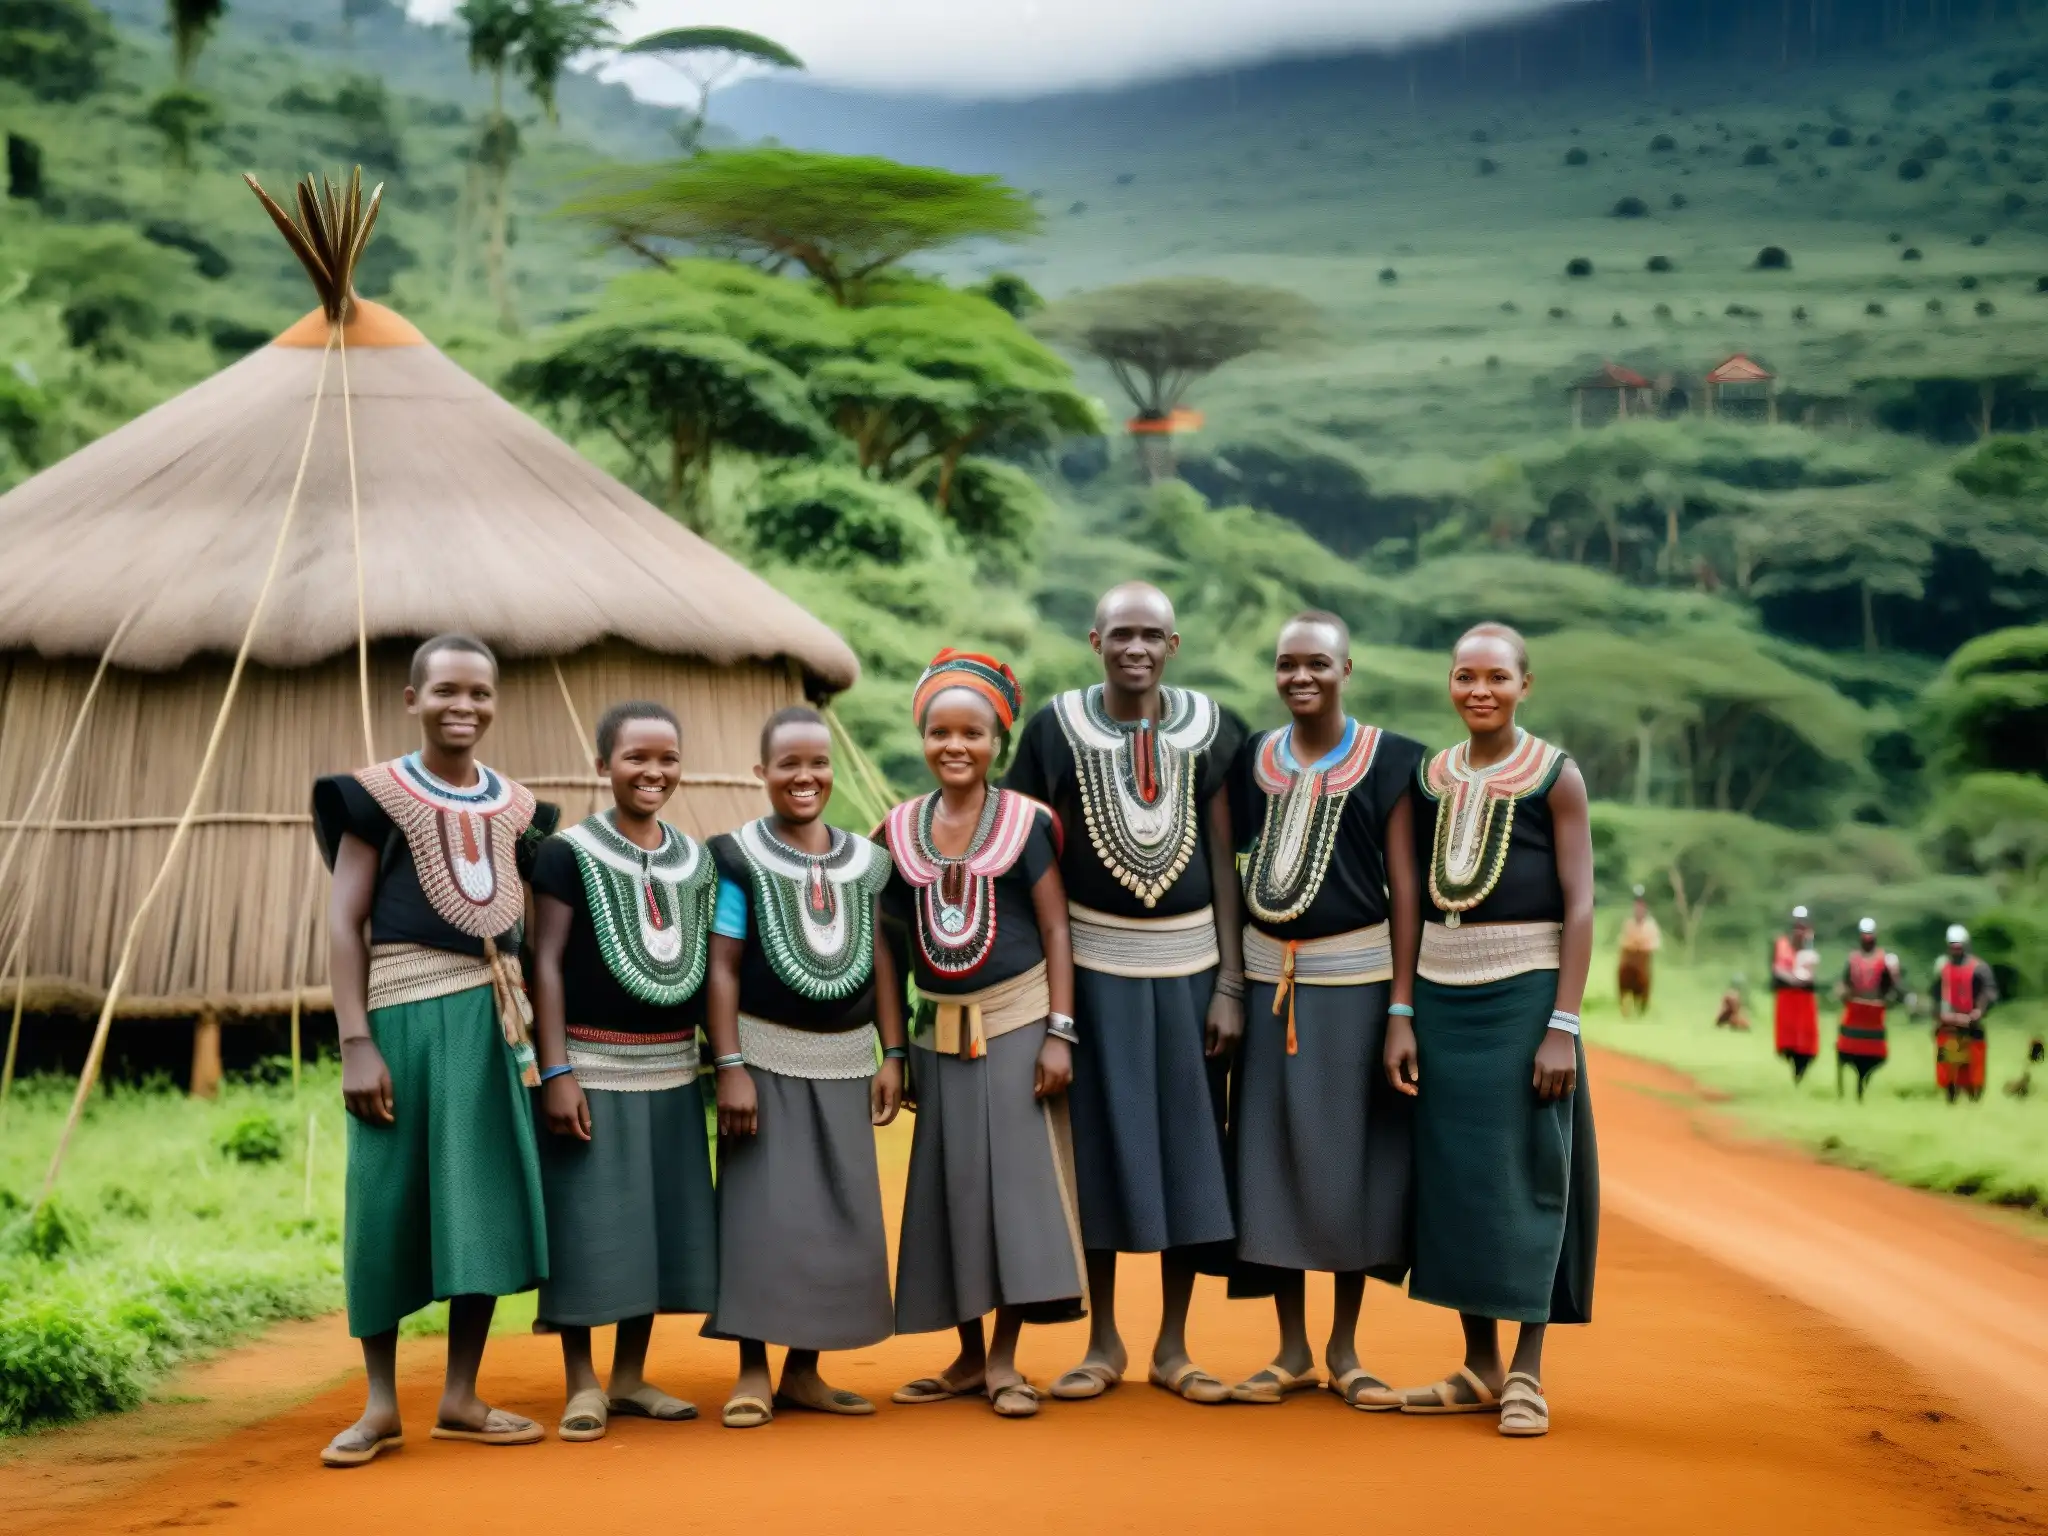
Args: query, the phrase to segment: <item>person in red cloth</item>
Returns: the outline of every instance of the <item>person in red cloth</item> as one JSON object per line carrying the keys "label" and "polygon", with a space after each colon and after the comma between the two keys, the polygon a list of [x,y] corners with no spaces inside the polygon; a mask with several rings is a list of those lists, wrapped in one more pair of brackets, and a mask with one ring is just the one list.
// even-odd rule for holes
{"label": "person in red cloth", "polygon": [[1986,1034],[1983,1019],[1999,998],[1995,978],[1989,965],[1971,953],[1969,934],[1962,925],[1952,925],[1947,931],[1947,955],[1937,964],[1934,991],[1936,1018],[1936,1082],[1951,1103],[1964,1093],[1973,1101],[1981,1099],[1986,1079]]}
{"label": "person in red cloth", "polygon": [[1879,946],[1875,919],[1866,916],[1859,923],[1859,946],[1848,958],[1838,990],[1844,1004],[1836,1041],[1838,1097],[1842,1094],[1844,1069],[1854,1069],[1856,1076],[1856,1098],[1862,1101],[1870,1077],[1888,1058],[1886,1019],[1889,1006],[1904,999],[1898,957]]}
{"label": "person in red cloth", "polygon": [[1816,982],[1818,957],[1813,945],[1813,930],[1807,908],[1800,906],[1793,909],[1791,930],[1776,939],[1770,967],[1771,981],[1775,996],[1775,1049],[1792,1067],[1795,1084],[1799,1083],[1820,1051]]}

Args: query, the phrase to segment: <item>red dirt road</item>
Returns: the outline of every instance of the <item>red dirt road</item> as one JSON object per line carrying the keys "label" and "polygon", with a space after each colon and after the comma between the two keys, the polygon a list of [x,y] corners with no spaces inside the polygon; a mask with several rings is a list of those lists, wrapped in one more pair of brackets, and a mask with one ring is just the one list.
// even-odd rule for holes
{"label": "red dirt road", "polygon": [[[1270,1529],[1441,1529],[1474,1520],[1526,1533],[1785,1532],[1863,1536],[1985,1528],[2048,1532],[2048,1243],[1964,1207],[1730,1138],[1678,1078],[1603,1052],[1593,1064],[1608,1205],[1596,1325],[1554,1334],[1547,1374],[1556,1427],[1547,1442],[1506,1443],[1484,1419],[1431,1421],[1355,1414],[1324,1393],[1272,1408],[1193,1408],[1135,1382],[1090,1405],[1053,1404],[1032,1424],[1001,1423],[976,1402],[891,1410],[865,1422],[790,1415],[755,1433],[624,1421],[597,1445],[488,1450],[427,1440],[439,1370],[432,1346],[410,1348],[403,1373],[409,1447],[366,1471],[337,1475],[317,1466],[316,1450],[356,1409],[354,1385],[320,1389],[350,1362],[338,1324],[303,1325],[192,1373],[170,1390],[209,1397],[27,1441],[0,1462],[0,1528],[15,1536],[188,1527],[250,1533],[624,1531],[683,1526],[877,1535],[940,1519],[1032,1531],[1231,1532]],[[1456,1359],[1452,1320],[1375,1285],[1365,1321],[1368,1362],[1400,1382],[1432,1380]],[[1255,1370],[1273,1345],[1269,1312],[1204,1281],[1193,1330],[1199,1359],[1225,1377]],[[552,1424],[561,1407],[558,1350],[551,1339],[494,1340],[484,1382],[494,1400]],[[711,1411],[726,1391],[732,1354],[676,1319],[656,1329],[655,1376]],[[945,1340],[911,1337],[827,1361],[835,1380],[876,1397],[945,1361]],[[1079,1327],[1029,1334],[1024,1364],[1042,1384],[1079,1354]],[[1156,1270],[1126,1260],[1126,1336],[1146,1337],[1157,1316]]]}

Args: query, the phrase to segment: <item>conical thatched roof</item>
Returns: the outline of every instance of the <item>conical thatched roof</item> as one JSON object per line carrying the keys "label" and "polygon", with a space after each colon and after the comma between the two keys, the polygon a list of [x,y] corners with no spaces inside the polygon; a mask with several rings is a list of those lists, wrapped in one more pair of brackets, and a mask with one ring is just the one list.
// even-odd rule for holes
{"label": "conical thatched roof", "polygon": [[[846,643],[797,604],[611,478],[455,364],[395,313],[359,300],[346,335],[361,503],[368,631],[372,640],[465,629],[510,655],[567,654],[611,636],[657,652],[720,663],[789,657],[828,690],[850,686],[859,668]],[[0,649],[97,658],[131,607],[136,614],[114,660],[129,669],[171,670],[200,652],[233,653],[251,613],[300,459],[328,332],[318,310],[272,343],[0,497]],[[252,659],[275,667],[306,666],[355,645],[356,590],[339,355],[328,360],[327,389],[296,525]]]}

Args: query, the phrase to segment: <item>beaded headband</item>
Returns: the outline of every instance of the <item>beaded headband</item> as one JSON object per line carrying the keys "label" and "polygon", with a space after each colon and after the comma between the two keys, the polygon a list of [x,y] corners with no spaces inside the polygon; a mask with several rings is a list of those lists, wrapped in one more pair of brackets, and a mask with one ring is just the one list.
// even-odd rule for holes
{"label": "beaded headband", "polygon": [[996,658],[981,654],[959,652],[947,647],[936,656],[920,678],[913,696],[913,715],[921,727],[932,700],[949,688],[965,688],[985,698],[994,710],[1002,730],[1009,731],[1023,710],[1024,700],[1022,688],[1011,669]]}

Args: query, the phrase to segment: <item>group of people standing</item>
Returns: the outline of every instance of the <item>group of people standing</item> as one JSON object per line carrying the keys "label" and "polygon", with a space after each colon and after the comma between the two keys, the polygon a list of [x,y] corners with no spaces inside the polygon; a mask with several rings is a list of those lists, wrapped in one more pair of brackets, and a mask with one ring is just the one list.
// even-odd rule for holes
{"label": "group of people standing", "polygon": [[[443,635],[419,648],[406,697],[423,733],[417,753],[315,785],[315,825],[335,875],[330,934],[350,1133],[344,1261],[351,1331],[364,1342],[369,1405],[322,1453],[329,1465],[357,1466],[402,1443],[393,1379],[399,1321],[436,1297],[450,1300],[448,1369],[433,1436],[514,1445],[541,1439],[540,1425],[480,1400],[475,1382],[495,1297],[539,1286],[538,1326],[560,1333],[565,1366],[564,1440],[601,1438],[611,1415],[696,1416],[643,1374],[654,1315],[692,1312],[739,1353],[723,1424],[756,1428],[784,1411],[871,1415],[873,1403],[824,1380],[819,1357],[902,1333],[957,1332],[952,1361],[894,1392],[898,1405],[980,1395],[1003,1418],[1037,1415],[1044,1398],[1015,1363],[1023,1325],[1088,1318],[1087,1350],[1048,1390],[1069,1401],[1112,1392],[1132,1365],[1115,1310],[1120,1254],[1159,1254],[1164,1308],[1145,1379],[1191,1402],[1273,1404],[1322,1384],[1361,1411],[1495,1415],[1507,1436],[1547,1433],[1541,1354],[1547,1325],[1589,1321],[1598,1223],[1597,1156],[1577,1018],[1592,951],[1593,870],[1585,784],[1565,754],[1514,723],[1533,678],[1515,632],[1483,624],[1458,641],[1448,681],[1467,738],[1440,754],[1348,714],[1349,632],[1334,614],[1301,613],[1276,637],[1275,682],[1290,723],[1255,735],[1208,697],[1164,680],[1180,640],[1164,593],[1131,583],[1104,595],[1090,635],[1104,678],[1027,714],[1018,680],[996,657],[942,651],[909,701],[935,788],[894,808],[871,840],[829,825],[832,735],[814,710],[792,707],[765,722],[758,755],[768,814],[702,846],[659,819],[682,777],[679,722],[658,703],[623,703],[605,713],[594,746],[614,807],[572,827],[475,757],[495,710],[496,663],[479,641]],[[1397,1389],[1362,1365],[1355,1333],[1369,1276],[1461,1314],[1464,1360],[1439,1383]],[[1280,1344],[1270,1365],[1231,1385],[1194,1362],[1186,1323],[1201,1273],[1274,1303]],[[916,1114],[893,1288],[873,1131],[908,1106]],[[1336,1321],[1318,1372],[1303,1305],[1308,1270],[1336,1276]],[[716,1088],[716,1170],[698,1080],[705,1036]],[[618,1325],[610,1377],[599,1383],[589,1330]],[[1520,1325],[1511,1359],[1501,1357],[1499,1322]]]}
{"label": "group of people standing", "polygon": [[[1946,931],[1946,952],[1936,966],[1933,984],[1936,1083],[1950,1101],[1982,1098],[1986,1076],[1986,1016],[1998,999],[1992,968],[1971,952],[1968,930],[1958,923]],[[1901,961],[1879,943],[1877,921],[1867,916],[1858,923],[1858,942],[1847,958],[1835,988],[1842,1007],[1836,1033],[1837,1093],[1843,1093],[1847,1074],[1854,1072],[1856,1099],[1862,1101],[1870,1078],[1889,1058],[1888,1019],[1890,1009],[1909,1000]],[[1776,1052],[1787,1061],[1798,1084],[1820,1053],[1819,999],[1820,962],[1808,908],[1794,907],[1791,928],[1775,939],[1769,970],[1775,996],[1774,1023]]]}

